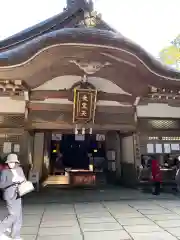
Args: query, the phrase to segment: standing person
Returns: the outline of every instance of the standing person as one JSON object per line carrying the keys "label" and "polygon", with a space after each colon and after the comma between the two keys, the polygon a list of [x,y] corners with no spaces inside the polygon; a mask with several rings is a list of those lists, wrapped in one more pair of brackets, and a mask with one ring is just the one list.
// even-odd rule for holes
{"label": "standing person", "polygon": [[[1,173],[4,168],[1,158],[0,159],[0,176],[1,178]],[[0,191],[0,200],[3,200],[3,192],[1,188]]]}
{"label": "standing person", "polygon": [[0,182],[0,188],[3,189],[3,196],[6,203],[7,211],[8,209],[8,215],[0,224],[0,240],[4,240],[9,239],[5,234],[5,233],[8,229],[12,229],[10,235],[13,239],[20,240],[20,232],[22,224],[22,204],[21,199],[22,198],[18,197],[17,190],[18,184],[26,180],[22,169],[19,162],[18,158],[16,154],[9,154],[7,157],[6,164],[8,168],[3,170],[1,175]]}
{"label": "standing person", "polygon": [[61,173],[64,172],[63,156],[60,152],[59,152],[58,152],[56,160],[54,167],[54,176],[56,172],[57,169],[58,172],[61,171]]}
{"label": "standing person", "polygon": [[177,161],[175,166],[176,172],[175,180],[176,184],[176,191],[179,192],[180,192],[180,157],[176,158],[179,160]]}
{"label": "standing person", "polygon": [[160,194],[160,190],[162,179],[160,167],[158,160],[157,161],[154,157],[151,162],[152,176],[152,180],[154,184],[153,185],[153,192],[151,192],[155,195],[159,195]]}
{"label": "standing person", "polygon": [[[2,159],[1,157],[0,160],[0,176],[1,178],[2,171],[7,168],[7,167],[3,160]],[[0,189],[0,200],[3,200],[3,191],[4,190]]]}

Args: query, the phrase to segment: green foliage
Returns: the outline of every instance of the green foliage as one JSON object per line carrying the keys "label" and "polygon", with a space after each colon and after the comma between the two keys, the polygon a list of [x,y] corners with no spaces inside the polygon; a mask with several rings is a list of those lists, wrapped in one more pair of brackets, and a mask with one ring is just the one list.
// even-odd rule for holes
{"label": "green foliage", "polygon": [[180,49],[180,33],[171,43],[179,49]]}
{"label": "green foliage", "polygon": [[170,46],[166,47],[165,48],[161,50],[160,54],[160,58],[164,64],[172,66],[175,66],[177,70],[180,70],[180,34],[172,41]]}

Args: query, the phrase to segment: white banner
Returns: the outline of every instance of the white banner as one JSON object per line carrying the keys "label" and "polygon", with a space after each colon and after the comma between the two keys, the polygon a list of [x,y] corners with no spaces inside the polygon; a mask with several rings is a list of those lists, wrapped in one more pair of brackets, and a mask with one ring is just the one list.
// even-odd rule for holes
{"label": "white banner", "polygon": [[96,134],[96,141],[105,141],[105,135],[103,134]]}
{"label": "white banner", "polygon": [[32,170],[32,171],[29,172],[29,181],[31,181],[33,183],[39,183],[39,172],[36,172]]}
{"label": "white banner", "polygon": [[12,143],[10,142],[4,142],[3,147],[3,153],[7,154],[10,153],[11,153],[12,149]]}
{"label": "white banner", "polygon": [[62,134],[52,134],[52,140],[57,141],[61,141],[62,139]]}
{"label": "white banner", "polygon": [[85,135],[77,134],[79,135],[75,135],[75,141],[84,141],[85,139]]}

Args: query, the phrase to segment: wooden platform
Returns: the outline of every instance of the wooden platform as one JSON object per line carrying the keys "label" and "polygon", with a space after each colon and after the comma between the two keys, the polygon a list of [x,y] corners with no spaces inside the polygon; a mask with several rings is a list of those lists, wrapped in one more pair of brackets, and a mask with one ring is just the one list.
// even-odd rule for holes
{"label": "wooden platform", "polygon": [[96,185],[96,174],[93,172],[88,170],[84,170],[78,169],[80,170],[67,170],[65,171],[65,175],[51,175],[44,181],[43,186],[47,186],[54,185],[63,186],[68,185],[72,187],[85,186],[91,186]]}
{"label": "wooden platform", "polygon": [[69,185],[69,178],[68,176],[60,175],[52,175],[48,176],[48,178],[43,182],[43,186],[52,185]]}

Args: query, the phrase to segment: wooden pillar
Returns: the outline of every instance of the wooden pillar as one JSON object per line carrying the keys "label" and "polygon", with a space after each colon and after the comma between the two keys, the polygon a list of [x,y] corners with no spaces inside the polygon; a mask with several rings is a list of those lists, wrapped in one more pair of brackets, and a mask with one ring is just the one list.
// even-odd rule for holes
{"label": "wooden pillar", "polygon": [[[114,131],[109,131],[106,136],[106,154],[109,151],[114,151],[115,153],[115,169],[110,170],[113,172],[113,178],[116,182],[117,181],[120,179],[121,173],[121,154],[120,141],[120,137],[118,132]],[[109,163],[110,165],[110,162]]]}
{"label": "wooden pillar", "polygon": [[42,176],[42,168],[44,156],[44,133],[40,132],[37,133],[35,133],[34,137],[34,141],[33,158],[33,170],[37,172],[39,172],[40,179]]}
{"label": "wooden pillar", "polygon": [[32,147],[33,149],[32,142],[33,138],[30,134],[29,132],[25,131],[21,139],[20,146],[20,158],[22,166],[26,176],[28,176],[29,171],[30,169],[30,165],[32,162]]}
{"label": "wooden pillar", "polygon": [[134,134],[122,137],[121,141],[122,143],[122,178],[121,178],[123,185],[131,187],[135,187],[137,183],[137,179],[136,162],[136,156],[135,149]]}
{"label": "wooden pillar", "polygon": [[42,178],[45,179],[46,179],[49,174],[50,170],[50,154],[51,138],[52,134],[49,132],[48,132],[44,134],[44,152],[43,156],[42,171]]}

